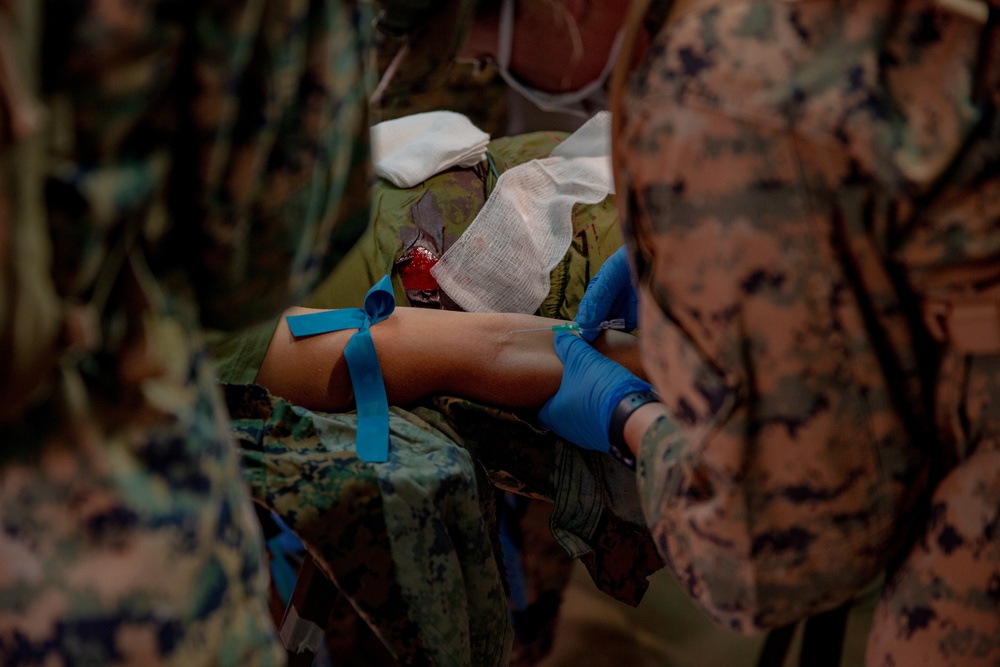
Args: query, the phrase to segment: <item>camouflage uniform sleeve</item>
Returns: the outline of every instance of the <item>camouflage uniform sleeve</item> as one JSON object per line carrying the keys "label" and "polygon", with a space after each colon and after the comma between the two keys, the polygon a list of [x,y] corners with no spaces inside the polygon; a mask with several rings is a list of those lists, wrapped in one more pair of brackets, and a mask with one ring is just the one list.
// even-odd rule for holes
{"label": "camouflage uniform sleeve", "polygon": [[307,546],[323,570],[401,664],[497,667],[509,664],[512,637],[503,584],[486,517],[491,497],[469,454],[456,442],[462,439],[439,420],[430,424],[417,413],[393,408],[389,416],[392,445],[388,462],[369,464],[355,456],[357,413],[335,414],[311,412],[292,405],[256,386],[228,385],[226,391],[234,432],[241,445],[244,476],[256,501],[276,512]]}
{"label": "camouflage uniform sleeve", "polygon": [[190,259],[197,294],[207,325],[232,329],[269,316],[302,297],[346,254],[367,225],[369,176],[368,97],[371,86],[364,67],[370,43],[371,4],[363,2],[257,2],[210,2],[193,17],[190,38],[181,57],[181,85],[189,85],[195,93],[181,113],[182,131],[193,137],[192,150],[177,161],[173,203],[182,224],[183,251]]}
{"label": "camouflage uniform sleeve", "polygon": [[146,226],[132,246],[141,245],[157,278],[178,275],[174,269],[185,264],[188,275],[171,281],[177,290],[193,294],[206,325],[223,329],[238,328],[275,314],[301,297],[347,252],[368,222],[368,83],[363,68],[369,41],[371,4],[363,2],[212,1],[196,4],[171,2],[90,4],[68,12],[55,0],[46,1],[46,16],[59,16],[45,25],[44,72],[51,125],[68,129],[53,135],[48,151],[54,157],[46,188],[53,234],[70,242],[54,248],[56,283],[62,295],[88,300],[97,271],[127,229]]}
{"label": "camouflage uniform sleeve", "polygon": [[782,625],[841,604],[876,577],[899,546],[905,517],[923,485],[926,458],[915,446],[898,406],[919,404],[919,381],[908,324],[882,259],[899,179],[884,157],[896,154],[888,104],[880,90],[876,44],[887,27],[889,12],[884,3],[706,3],[673,21],[655,40],[623,99],[624,119],[616,150],[624,171],[629,214],[627,233],[641,288],[640,330],[646,369],[672,414],[647,432],[639,452],[639,481],[645,512],[660,549],[683,586],[720,623],[743,632]]}

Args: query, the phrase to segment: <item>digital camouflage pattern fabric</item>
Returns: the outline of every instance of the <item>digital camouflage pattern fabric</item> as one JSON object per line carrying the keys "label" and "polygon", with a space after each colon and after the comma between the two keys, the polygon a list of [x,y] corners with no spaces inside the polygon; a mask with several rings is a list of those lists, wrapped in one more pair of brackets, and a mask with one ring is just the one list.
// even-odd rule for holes
{"label": "digital camouflage pattern fabric", "polygon": [[235,429],[242,446],[246,475],[256,499],[286,520],[346,598],[403,664],[500,666],[508,663],[511,636],[502,583],[480,503],[476,471],[468,453],[453,440],[455,434],[443,433],[414,413],[393,408],[390,421],[392,444],[389,462],[376,464],[362,462],[355,454],[356,414],[322,414],[299,409],[255,386],[235,385],[228,388]]}
{"label": "digital camouflage pattern fabric", "polygon": [[[985,27],[942,11],[930,22],[916,14],[909,24],[912,34],[922,33],[928,23],[941,36],[935,52],[914,62],[913,82],[943,71],[934,85],[951,83],[947,67],[963,71],[962,79],[971,78],[971,89],[936,102],[970,109],[974,124],[935,134],[930,127],[915,133],[931,164],[940,165],[935,195],[919,200],[897,253],[911,286],[924,303],[924,321],[933,337],[943,344],[937,378],[932,387],[936,434],[942,450],[938,456],[943,474],[933,491],[919,538],[890,580],[877,610],[868,650],[868,663],[874,667],[906,665],[1000,665],[1000,454],[1000,169],[1000,4],[990,2],[990,24]],[[958,53],[966,58],[936,59],[941,51]],[[951,165],[944,167],[959,144],[965,145]],[[968,51],[977,48],[975,60]]]}
{"label": "digital camouflage pattern fabric", "polygon": [[[451,666],[507,665],[511,657],[512,633],[496,535],[493,486],[555,505],[554,525],[563,526],[563,548],[574,547],[601,589],[628,604],[637,605],[648,584],[644,579],[663,565],[642,525],[636,495],[624,493],[632,472],[613,461],[620,471],[530,425],[515,415],[446,396],[405,410],[392,407],[390,461],[372,464],[360,460],[355,452],[356,413],[330,414],[301,409],[255,385],[226,385],[234,432],[242,447],[245,476],[256,501],[274,512],[298,535],[321,568],[400,663]],[[529,654],[546,633],[521,641],[520,650]],[[562,588],[532,590],[533,596],[560,595]],[[577,480],[593,477],[597,483],[560,483],[560,477]],[[590,524],[570,523],[579,510]],[[538,630],[556,617],[540,616]],[[564,558],[555,569],[568,567]]]}
{"label": "digital camouflage pattern fabric", "polygon": [[[629,212],[626,235],[642,293],[640,323],[646,368],[674,416],[651,427],[641,444],[639,472],[645,511],[662,553],[688,593],[722,624],[745,631],[780,625],[842,604],[896,560],[906,558],[887,588],[872,631],[868,662],[873,665],[1000,663],[998,488],[997,348],[969,352],[932,339],[919,307],[944,286],[996,308],[995,282],[1000,254],[1000,152],[996,119],[997,60],[996,37],[978,21],[932,2],[710,1],[678,4],[622,95],[615,153]],[[929,522],[921,528],[927,492],[933,488]],[[672,3],[654,2],[650,12],[662,17]],[[948,271],[958,271],[954,287],[944,278]],[[924,530],[908,557],[911,536]]]}
{"label": "digital camouflage pattern fabric", "polygon": [[[220,390],[198,333],[202,323],[231,328],[269,316],[301,297],[350,247],[367,223],[367,82],[363,67],[369,48],[370,6],[348,2],[130,0],[51,2],[4,0],[0,4],[0,161],[0,270],[0,359],[30,358],[40,345],[51,362],[28,406],[3,414],[0,474],[0,662],[6,665],[279,665],[285,661],[266,606],[267,580],[259,529],[242,476]],[[41,325],[34,340],[23,332],[21,276],[31,273],[52,298],[63,331],[47,342]],[[32,240],[36,253],[21,253],[6,240]]]}

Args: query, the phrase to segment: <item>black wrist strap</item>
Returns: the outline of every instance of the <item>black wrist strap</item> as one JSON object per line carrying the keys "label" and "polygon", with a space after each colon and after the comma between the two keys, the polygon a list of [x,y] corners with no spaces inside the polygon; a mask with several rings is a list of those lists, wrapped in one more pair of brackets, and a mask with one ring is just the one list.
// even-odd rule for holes
{"label": "black wrist strap", "polygon": [[647,390],[630,392],[624,396],[612,412],[609,424],[609,439],[611,446],[609,454],[634,470],[635,466],[635,459],[624,440],[624,425],[633,412],[642,406],[652,402],[659,402],[659,398],[653,391]]}

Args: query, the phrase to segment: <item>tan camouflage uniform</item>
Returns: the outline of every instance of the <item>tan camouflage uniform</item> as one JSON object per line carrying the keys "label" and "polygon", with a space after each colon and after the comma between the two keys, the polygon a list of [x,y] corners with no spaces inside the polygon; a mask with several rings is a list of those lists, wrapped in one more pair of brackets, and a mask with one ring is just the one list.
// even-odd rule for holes
{"label": "tan camouflage uniform", "polygon": [[[934,492],[925,532],[885,592],[869,646],[869,664],[881,666],[1000,664],[1000,393],[1000,346],[944,354],[922,321],[921,305],[944,283],[943,270],[975,268],[984,285],[995,284],[1000,263],[1000,146],[995,109],[976,102],[997,99],[997,57],[981,21],[929,1],[704,1],[680,9],[657,37],[621,97],[616,153],[629,212],[626,234],[642,292],[640,326],[646,368],[674,416],[654,424],[641,443],[639,478],[647,516],[662,553],[688,593],[722,624],[744,631],[790,623],[803,612],[832,609],[850,598],[907,548],[911,519],[925,519],[923,488]],[[672,2],[654,2],[649,13],[662,19]],[[995,289],[991,316],[979,321],[998,331]],[[973,293],[970,277],[958,281]]]}
{"label": "tan camouflage uniform", "polygon": [[284,662],[266,606],[266,580],[259,529],[243,482],[222,399],[197,331],[203,322],[230,328],[271,315],[302,295],[359,236],[367,221],[367,90],[363,70],[371,8],[347,1],[215,0],[193,3],[168,0],[1,0],[0,19],[0,369],[25,389],[18,406],[6,398],[0,426],[0,657],[2,665],[276,665]]}

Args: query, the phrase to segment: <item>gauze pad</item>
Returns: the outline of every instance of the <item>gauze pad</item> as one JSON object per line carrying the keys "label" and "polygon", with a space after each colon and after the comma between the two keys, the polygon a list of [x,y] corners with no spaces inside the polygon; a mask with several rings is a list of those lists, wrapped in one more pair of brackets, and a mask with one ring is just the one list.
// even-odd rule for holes
{"label": "gauze pad", "polygon": [[565,255],[573,236],[572,211],[576,203],[597,204],[614,192],[610,158],[610,112],[601,111],[552,151],[549,157],[530,161],[502,173],[489,199],[463,234],[442,256],[431,272],[443,290],[466,311],[534,313],[550,290],[550,272]]}
{"label": "gauze pad", "polygon": [[372,160],[376,174],[403,188],[414,186],[434,175],[452,167],[471,167],[485,159],[487,144],[490,138],[488,134],[480,130],[464,115],[449,111],[433,111],[410,115],[376,124],[371,129]]}

